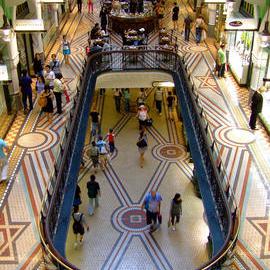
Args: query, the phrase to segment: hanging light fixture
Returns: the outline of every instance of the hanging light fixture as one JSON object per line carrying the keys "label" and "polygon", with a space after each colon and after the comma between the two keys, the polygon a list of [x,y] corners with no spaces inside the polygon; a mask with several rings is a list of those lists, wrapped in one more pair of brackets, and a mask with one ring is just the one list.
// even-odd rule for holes
{"label": "hanging light fixture", "polygon": [[258,34],[260,34],[260,38],[262,42],[261,45],[263,47],[268,47],[270,44],[270,40],[269,23],[269,9],[268,7],[266,20],[265,24],[264,29],[263,31]]}

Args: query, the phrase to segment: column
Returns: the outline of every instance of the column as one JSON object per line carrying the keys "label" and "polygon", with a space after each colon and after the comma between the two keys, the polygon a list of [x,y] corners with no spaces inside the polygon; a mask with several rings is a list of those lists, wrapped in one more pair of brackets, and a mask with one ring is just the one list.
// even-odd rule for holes
{"label": "column", "polygon": [[54,4],[53,6],[54,18],[56,29],[60,28],[59,27],[58,14],[58,12],[57,14],[58,8],[58,4]]}
{"label": "column", "polygon": [[208,29],[208,36],[211,37],[215,37],[215,32],[216,16],[216,11],[217,5],[215,4],[208,4],[208,12],[209,16]]}
{"label": "column", "polygon": [[[35,33],[31,35],[33,36],[32,37],[34,45],[33,47],[34,49],[34,54],[36,53],[40,53],[44,52],[44,50],[42,38],[41,33]],[[35,3],[35,10],[37,18],[38,19],[42,19],[41,5],[40,1],[36,0]]]}
{"label": "column", "polygon": [[20,109],[21,106],[19,94],[19,81],[17,69],[17,66],[19,62],[19,54],[17,46],[16,34],[12,31],[14,30],[8,30],[12,32],[10,32],[10,40],[6,43],[7,45],[8,56],[5,60],[8,66],[10,74],[10,77],[12,81],[11,86],[13,87],[9,87],[9,94],[13,95],[13,100],[15,104],[16,110]]}

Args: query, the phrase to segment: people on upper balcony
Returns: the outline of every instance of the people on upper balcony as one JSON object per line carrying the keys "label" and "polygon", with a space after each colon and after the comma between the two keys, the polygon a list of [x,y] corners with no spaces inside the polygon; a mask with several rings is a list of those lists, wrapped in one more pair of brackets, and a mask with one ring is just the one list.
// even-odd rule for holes
{"label": "people on upper balcony", "polygon": [[143,13],[144,11],[144,0],[138,0],[137,5],[137,12],[139,13]]}
{"label": "people on upper balcony", "polygon": [[108,20],[107,21],[107,16],[108,14],[106,9],[104,5],[101,9],[99,16],[101,21],[100,20],[101,28],[101,29],[105,31],[106,32]]}
{"label": "people on upper balcony", "polygon": [[137,0],[130,0],[130,4],[129,2],[130,6],[130,10],[129,8],[131,14],[134,14],[135,15],[137,8]]}
{"label": "people on upper balcony", "polygon": [[90,33],[90,36],[91,40],[96,39],[99,37],[100,37],[100,28],[99,23],[96,23],[92,29]]}
{"label": "people on upper balcony", "polygon": [[114,12],[117,16],[120,12],[121,8],[121,3],[117,0],[113,0],[112,4],[112,8],[113,14]]}

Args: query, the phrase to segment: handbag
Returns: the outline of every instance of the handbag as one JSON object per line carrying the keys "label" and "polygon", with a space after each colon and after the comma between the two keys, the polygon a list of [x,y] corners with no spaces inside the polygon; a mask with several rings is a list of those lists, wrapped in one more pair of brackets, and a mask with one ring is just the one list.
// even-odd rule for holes
{"label": "handbag", "polygon": [[151,118],[149,119],[147,119],[146,122],[146,126],[151,127],[153,123],[153,119]]}
{"label": "handbag", "polygon": [[43,94],[41,94],[38,100],[38,104],[41,108],[46,107],[47,103],[47,97]]}

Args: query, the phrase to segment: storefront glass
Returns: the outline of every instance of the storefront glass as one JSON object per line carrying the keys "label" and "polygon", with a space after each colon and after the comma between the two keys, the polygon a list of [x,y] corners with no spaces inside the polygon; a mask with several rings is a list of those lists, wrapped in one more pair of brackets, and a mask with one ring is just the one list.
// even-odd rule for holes
{"label": "storefront glass", "polygon": [[44,27],[48,32],[49,30],[53,24],[54,23],[53,12],[54,14],[53,5],[47,4],[45,6],[45,4],[41,6],[42,8],[42,15],[44,23]]}
{"label": "storefront glass", "polygon": [[227,45],[228,57],[228,61],[230,68],[236,79],[240,85],[244,85],[248,83],[248,76],[249,66],[251,62],[251,52],[253,39],[253,35],[254,35],[253,31],[229,31],[227,37],[228,44]]}

